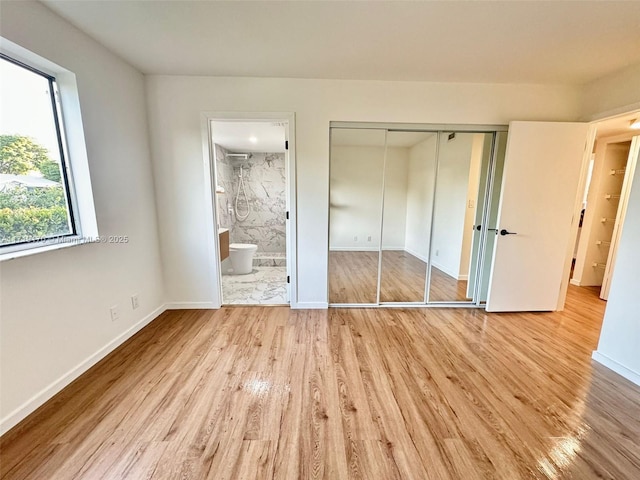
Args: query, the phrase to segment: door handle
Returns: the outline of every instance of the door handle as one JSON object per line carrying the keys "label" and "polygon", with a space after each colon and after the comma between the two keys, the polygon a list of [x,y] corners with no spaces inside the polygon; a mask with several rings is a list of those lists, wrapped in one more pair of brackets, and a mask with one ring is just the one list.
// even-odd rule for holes
{"label": "door handle", "polygon": [[518,234],[514,232],[510,232],[505,229],[501,229],[499,233],[500,233],[501,236],[512,235],[516,235]]}
{"label": "door handle", "polygon": [[479,225],[474,226],[474,228],[472,229],[479,231],[481,230],[481,224]]}

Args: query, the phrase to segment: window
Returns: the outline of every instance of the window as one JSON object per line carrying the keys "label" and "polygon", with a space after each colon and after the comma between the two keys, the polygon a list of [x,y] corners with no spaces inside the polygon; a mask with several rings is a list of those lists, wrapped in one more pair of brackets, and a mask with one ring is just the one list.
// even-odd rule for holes
{"label": "window", "polygon": [[61,130],[55,78],[13,60],[3,55],[0,59],[0,103],[2,110],[0,118],[0,246],[13,245],[34,242],[76,234],[70,195]]}
{"label": "window", "polygon": [[[93,204],[75,76],[70,72],[15,45],[17,55],[3,47],[0,53],[0,260],[81,243],[97,238]],[[70,118],[65,125],[63,108]],[[68,143],[65,132],[70,132]]]}

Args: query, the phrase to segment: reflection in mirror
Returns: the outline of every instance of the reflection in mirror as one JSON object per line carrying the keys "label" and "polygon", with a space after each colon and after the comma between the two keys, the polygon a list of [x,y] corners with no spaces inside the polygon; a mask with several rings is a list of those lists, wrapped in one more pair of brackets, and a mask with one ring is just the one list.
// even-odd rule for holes
{"label": "reflection in mirror", "polygon": [[439,141],[438,162],[431,250],[430,286],[428,298],[429,302],[469,302],[473,300],[475,289],[478,249],[480,235],[478,218],[482,218],[488,166],[490,162],[493,138],[492,133],[441,132]]}
{"label": "reflection in mirror", "polygon": [[387,135],[387,150],[385,168],[380,298],[380,302],[424,302],[432,211],[436,161],[437,132],[408,132],[390,131]]}
{"label": "reflection in mirror", "polygon": [[487,228],[492,230],[487,231],[484,253],[481,260],[482,264],[478,280],[479,284],[477,298],[480,303],[486,303],[489,286],[489,273],[491,269],[495,244],[497,237],[494,232],[498,225],[498,210],[505,159],[507,139],[507,132],[497,132],[495,142],[494,164],[491,181],[492,187],[488,193],[489,199],[487,210]]}
{"label": "reflection in mirror", "polygon": [[344,304],[378,303],[378,272],[382,211],[382,197],[386,131],[375,129],[353,129],[331,128],[330,174],[329,245],[329,302]]}

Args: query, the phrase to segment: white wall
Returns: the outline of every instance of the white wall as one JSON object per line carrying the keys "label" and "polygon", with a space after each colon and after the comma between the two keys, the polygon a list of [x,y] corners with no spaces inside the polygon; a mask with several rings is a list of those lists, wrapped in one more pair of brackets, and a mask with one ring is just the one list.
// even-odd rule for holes
{"label": "white wall", "polygon": [[296,112],[298,243],[298,307],[323,307],[327,301],[327,279],[329,160],[329,121],[360,121],[489,124],[505,124],[512,120],[575,120],[579,113],[579,89],[530,85],[450,84],[414,82],[399,82],[179,76],[148,76],[147,80],[150,129],[154,162],[162,248],[168,300],[178,302],[210,302],[214,296],[213,277],[207,270],[206,217],[203,157],[200,112]]}
{"label": "white wall", "polygon": [[434,215],[433,219],[432,250],[431,262],[433,266],[453,277],[458,279],[460,269],[464,227],[471,160],[472,149],[474,134],[466,133],[457,133],[453,140],[448,140],[446,131],[440,139]]}
{"label": "white wall", "polygon": [[[620,71],[589,83],[583,87],[581,96],[582,114],[583,118],[588,119],[603,113],[618,110],[622,112],[636,109],[640,109],[640,62]],[[626,108],[631,106],[634,108]]]}
{"label": "white wall", "polygon": [[[380,219],[383,218],[382,241],[382,249],[403,250],[405,245],[406,198],[407,186],[408,149],[397,147],[387,147],[385,160],[385,147],[347,146],[331,146],[331,205],[329,246],[331,250],[346,250],[357,251],[378,250],[380,246]],[[384,211],[381,210],[383,199],[383,180],[384,182]]]}
{"label": "white wall", "polygon": [[[129,235],[129,244],[93,244],[73,247],[0,263],[0,413],[2,431],[8,429],[49,398],[138,328],[156,315],[163,302],[162,274],[159,250],[151,166],[148,143],[143,76],[131,67],[37,2],[3,2],[0,29],[2,36],[76,73],[80,98],[98,225],[101,235]],[[109,306],[120,304],[122,317],[116,322],[110,321]],[[140,309],[131,310],[130,294],[139,293]]]}
{"label": "white wall", "polygon": [[431,220],[433,205],[433,197],[435,174],[436,148],[437,135],[435,134],[410,149],[409,158],[407,192],[406,237],[405,247],[408,252],[426,262],[428,261],[430,240]]}
{"label": "white wall", "polygon": [[387,147],[385,170],[384,204],[383,217],[383,235],[382,248],[389,250],[405,250],[405,243],[407,202],[407,181],[409,157],[409,148],[395,147]]}
{"label": "white wall", "polygon": [[330,249],[335,250],[378,250],[380,246],[380,226],[382,199],[384,156],[384,147],[348,146],[331,146],[331,186]]}
{"label": "white wall", "polygon": [[[473,227],[475,222],[479,188],[479,184],[484,150],[485,138],[489,135],[483,134],[474,134],[472,142],[469,174],[468,181],[466,203],[461,251],[461,258],[458,279],[467,279],[469,272],[471,254],[474,231]],[[479,208],[483,209],[482,204]]]}

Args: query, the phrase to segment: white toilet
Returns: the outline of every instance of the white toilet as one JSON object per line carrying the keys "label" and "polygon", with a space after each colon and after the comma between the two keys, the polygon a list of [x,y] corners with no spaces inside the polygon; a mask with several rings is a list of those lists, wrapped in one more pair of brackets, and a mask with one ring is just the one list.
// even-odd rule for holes
{"label": "white toilet", "polygon": [[233,243],[229,245],[229,256],[233,270],[232,274],[248,274],[252,272],[253,258],[257,249],[257,245],[251,244],[245,244]]}

